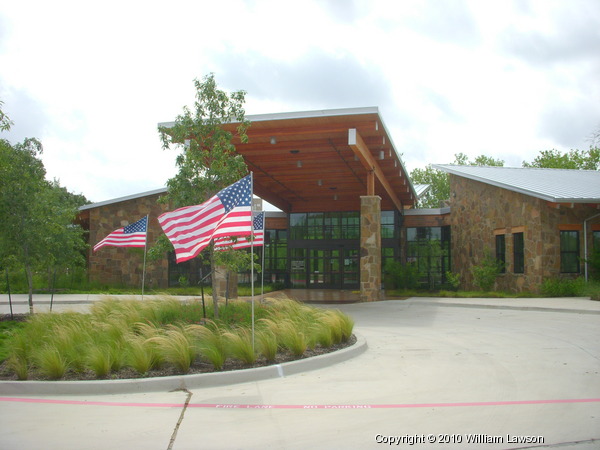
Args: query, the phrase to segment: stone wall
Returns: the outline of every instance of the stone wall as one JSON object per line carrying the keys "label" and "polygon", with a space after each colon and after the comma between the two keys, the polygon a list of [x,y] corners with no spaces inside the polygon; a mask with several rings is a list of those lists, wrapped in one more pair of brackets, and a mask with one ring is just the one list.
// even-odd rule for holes
{"label": "stone wall", "polygon": [[381,212],[380,208],[381,200],[380,196],[361,196],[361,226],[360,249],[360,295],[362,301],[376,301],[380,299],[382,282],[381,275]]}
{"label": "stone wall", "polygon": [[[593,215],[598,210],[593,207],[582,205],[556,205],[543,200],[450,174],[451,196],[451,211],[453,271],[461,273],[462,289],[475,289],[471,269],[482,261],[487,250],[495,254],[495,235],[505,234],[506,252],[506,273],[499,276],[495,288],[514,292],[529,291],[538,292],[543,279],[562,276],[573,276],[560,273],[560,229],[566,226],[582,229],[583,220]],[[525,274],[514,274],[513,249],[513,233],[523,232],[524,240]],[[583,237],[581,233],[581,256],[583,259]]]}
{"label": "stone wall", "polygon": [[[88,274],[90,281],[108,285],[132,287],[141,287],[143,267],[143,248],[124,248],[105,246],[93,253],[93,246],[113,231],[136,221],[149,214],[148,241],[148,249],[154,244],[159,235],[163,233],[157,220],[158,216],[168,210],[167,205],[157,204],[158,195],[143,197],[97,207],[89,210],[89,238],[90,248],[88,254]],[[150,262],[147,258],[145,285],[147,289],[154,288],[166,288],[168,281],[168,264],[166,256],[158,262]]]}

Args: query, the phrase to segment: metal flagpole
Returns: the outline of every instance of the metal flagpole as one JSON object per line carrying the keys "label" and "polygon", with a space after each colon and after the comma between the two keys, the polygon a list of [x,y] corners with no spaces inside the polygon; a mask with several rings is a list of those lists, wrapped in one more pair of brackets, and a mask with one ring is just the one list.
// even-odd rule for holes
{"label": "metal flagpole", "polygon": [[253,172],[250,172],[251,180],[250,187],[251,185],[251,236],[250,234],[251,242],[251,300],[252,304],[251,311],[252,335],[252,345],[253,353],[255,350],[255,335],[254,296],[254,249],[253,228],[252,209],[253,187]]}
{"label": "metal flagpole", "polygon": [[149,215],[147,215],[146,218],[146,233],[145,240],[144,253],[143,264],[142,285],[142,301],[144,297],[145,276],[146,270],[146,265],[147,243],[148,237],[149,219]]}
{"label": "metal flagpole", "polygon": [[261,303],[264,299],[264,264],[265,260],[266,242],[266,216],[264,210],[262,211],[263,217],[263,239],[262,250],[261,273]]}

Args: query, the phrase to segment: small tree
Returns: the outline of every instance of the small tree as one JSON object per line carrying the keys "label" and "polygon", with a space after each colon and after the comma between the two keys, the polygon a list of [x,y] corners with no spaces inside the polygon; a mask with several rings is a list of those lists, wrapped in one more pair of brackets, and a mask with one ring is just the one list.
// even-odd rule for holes
{"label": "small tree", "polygon": [[[42,151],[42,144],[36,139],[31,138],[13,146],[6,140],[0,139],[0,265],[11,267],[24,267],[29,293],[28,299],[30,313],[33,313],[33,276],[35,271],[52,267],[73,265],[83,262],[82,250],[85,246],[82,228],[73,224],[79,200],[83,202],[84,198],[71,195],[55,181],[51,183],[45,180],[45,168],[38,156]],[[9,127],[10,123],[4,114],[0,118],[3,128]]]}
{"label": "small tree", "polygon": [[492,290],[497,277],[502,271],[503,267],[503,263],[499,261],[494,257],[489,249],[486,249],[484,257],[480,264],[472,267],[472,271],[474,279],[474,284],[479,287],[482,291],[487,292]]}
{"label": "small tree", "polygon": [[[238,123],[236,134],[243,143],[247,142],[246,131],[250,124],[246,119],[244,109],[245,91],[237,91],[230,94],[218,89],[213,74],[208,74],[202,81],[194,80],[196,91],[196,99],[193,110],[184,107],[183,114],[179,115],[172,127],[158,127],[164,150],[174,147],[180,152],[176,159],[178,173],[167,181],[168,192],[161,200],[176,208],[202,203],[221,190],[237,181],[247,174],[248,170],[242,156],[237,153],[232,141],[234,137],[233,133],[224,129],[223,124]],[[230,261],[232,257],[230,252],[216,252],[211,246],[206,249],[212,268],[213,302],[216,316],[218,317],[217,281],[215,275],[215,267]],[[165,249],[164,239],[160,248]]]}

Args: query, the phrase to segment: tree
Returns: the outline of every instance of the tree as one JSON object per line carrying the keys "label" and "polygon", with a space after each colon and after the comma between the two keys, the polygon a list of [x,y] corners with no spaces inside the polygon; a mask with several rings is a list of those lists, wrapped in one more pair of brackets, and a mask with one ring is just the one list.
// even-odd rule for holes
{"label": "tree", "polygon": [[5,139],[0,140],[0,231],[0,264],[9,267],[24,267],[29,293],[29,311],[33,314],[33,275],[37,270],[52,267],[75,265],[83,262],[82,250],[85,246],[82,228],[73,224],[78,207],[84,199],[80,196],[72,196],[55,181],[51,183],[45,179],[46,172],[42,162],[38,157],[42,150],[42,145],[37,139],[27,138],[24,142],[13,146]]}
{"label": "tree", "polygon": [[[194,80],[196,91],[196,99],[193,110],[184,107],[183,114],[179,115],[172,127],[158,127],[164,150],[174,147],[181,152],[176,159],[178,173],[167,182],[168,192],[161,200],[176,208],[202,203],[224,188],[241,179],[248,171],[242,156],[237,153],[232,141],[234,137],[233,133],[224,129],[223,124],[238,123],[236,134],[243,144],[248,141],[246,131],[250,124],[246,119],[244,109],[245,91],[237,91],[230,94],[218,89],[213,73],[209,74],[202,81]],[[212,270],[213,300],[216,318],[218,314],[217,281],[214,268],[221,263],[225,263],[234,256],[229,252],[214,252],[212,245],[203,252],[210,259]],[[166,249],[164,238],[158,248],[162,251]],[[239,258],[245,258],[245,252],[236,252]]]}
{"label": "tree", "polygon": [[[412,182],[416,184],[426,184],[431,187],[425,197],[419,200],[419,206],[425,208],[440,208],[450,197],[449,177],[447,173],[434,169],[430,164],[424,169],[414,169],[410,174]],[[461,165],[494,166],[504,166],[504,161],[483,155],[476,157],[473,161],[469,161],[468,156],[463,153],[455,154],[454,164]]]}
{"label": "tree", "polygon": [[540,168],[574,169],[581,170],[600,170],[600,147],[591,147],[586,151],[574,149],[564,153],[555,149],[541,151],[539,155],[530,163],[523,161],[523,167]]}

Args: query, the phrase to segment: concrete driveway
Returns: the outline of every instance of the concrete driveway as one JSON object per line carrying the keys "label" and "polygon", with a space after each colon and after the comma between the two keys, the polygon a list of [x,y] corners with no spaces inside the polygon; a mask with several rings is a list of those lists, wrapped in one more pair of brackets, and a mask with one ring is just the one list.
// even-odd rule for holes
{"label": "concrete driveway", "polygon": [[184,391],[105,395],[6,395],[0,383],[0,449],[200,449],[235,449],[378,448],[391,445],[401,448],[487,448],[492,449],[547,448],[600,449],[600,302],[578,299],[488,299],[458,300],[422,298],[335,306],[355,318],[356,332],[366,339],[369,349],[350,360],[299,374],[216,387],[196,388]]}

